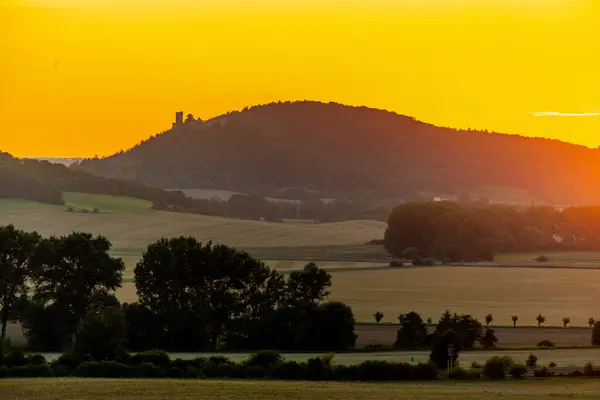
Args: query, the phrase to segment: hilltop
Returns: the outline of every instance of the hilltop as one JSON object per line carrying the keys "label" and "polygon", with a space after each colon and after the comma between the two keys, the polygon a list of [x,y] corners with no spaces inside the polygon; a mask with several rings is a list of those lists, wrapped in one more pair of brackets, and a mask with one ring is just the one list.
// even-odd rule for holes
{"label": "hilltop", "polygon": [[165,188],[206,188],[258,194],[263,196],[301,198],[302,192],[282,193],[289,188],[310,190],[322,198],[340,198],[371,201],[384,199],[409,200],[440,195],[467,195],[479,192],[486,187],[501,187],[526,191],[532,198],[555,203],[587,203],[600,201],[600,194],[597,188],[600,181],[600,152],[585,147],[553,140],[479,131],[442,128],[391,112],[363,107],[351,107],[338,104],[303,101],[267,104],[229,113],[207,121],[196,120],[190,115],[187,120],[174,124],[172,129],[154,136],[130,149],[105,158],[85,160],[74,167],[107,177],[132,179],[144,184]]}

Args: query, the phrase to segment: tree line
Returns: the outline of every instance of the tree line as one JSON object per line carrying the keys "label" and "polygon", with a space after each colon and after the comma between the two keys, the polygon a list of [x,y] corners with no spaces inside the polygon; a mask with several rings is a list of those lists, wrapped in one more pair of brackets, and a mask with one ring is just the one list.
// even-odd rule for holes
{"label": "tree line", "polygon": [[153,209],[187,213],[248,219],[260,219],[275,222],[285,219],[306,219],[322,222],[330,222],[357,219],[372,219],[385,220],[389,210],[386,206],[375,206],[369,203],[340,200],[325,202],[310,192],[298,189],[279,192],[284,197],[298,197],[302,199],[295,202],[270,200],[257,194],[234,194],[226,201],[218,199],[199,199],[186,196],[182,191],[161,189],[126,180],[106,178],[90,174],[76,167],[72,168],[47,161],[13,158],[10,154],[0,152],[0,198],[18,198],[50,204],[65,205],[63,191],[131,197],[151,201]]}
{"label": "tree line", "polygon": [[[303,270],[292,272],[287,278],[246,253],[224,245],[199,242],[190,237],[162,239],[148,246],[134,270],[134,281],[139,300],[131,304],[120,304],[115,295],[116,290],[121,287],[125,268],[122,259],[110,256],[111,243],[104,237],[78,232],[63,236],[42,237],[37,233],[24,232],[11,225],[0,228],[0,274],[1,342],[6,338],[6,326],[9,321],[21,321],[30,348],[42,351],[61,351],[65,349],[105,349],[112,346],[132,351],[158,348],[170,351],[194,351],[224,349],[332,350],[350,348],[355,344],[354,317],[351,309],[343,303],[326,301],[331,283],[331,275],[311,262]],[[95,343],[91,347],[81,343]]]}
{"label": "tree line", "polygon": [[421,122],[411,117],[365,107],[352,107],[339,104],[298,101],[258,105],[239,112],[231,112],[200,124],[186,124],[154,136],[127,150],[102,159],[87,160],[80,166],[90,172],[104,176],[132,179],[155,187],[172,188],[204,187],[277,197],[268,193],[283,187],[310,187],[321,192],[321,197],[374,201],[386,198],[417,200],[420,193],[440,193],[451,195],[470,193],[482,187],[498,186],[525,190],[544,201],[560,204],[589,202],[600,204],[600,197],[596,188],[600,182],[600,154],[597,150],[549,139],[532,138],[481,131],[444,128]]}
{"label": "tree line", "polygon": [[[496,254],[503,252],[522,252],[565,251],[569,250],[588,251],[600,249],[600,206],[576,206],[560,209],[552,206],[538,205],[522,207],[494,204],[476,204],[443,201],[439,202],[411,202],[398,205],[389,213],[383,245],[393,255],[400,258],[408,248],[411,254],[417,252],[420,257],[431,257],[450,262],[471,261],[492,261]],[[546,256],[539,261],[548,261]]]}

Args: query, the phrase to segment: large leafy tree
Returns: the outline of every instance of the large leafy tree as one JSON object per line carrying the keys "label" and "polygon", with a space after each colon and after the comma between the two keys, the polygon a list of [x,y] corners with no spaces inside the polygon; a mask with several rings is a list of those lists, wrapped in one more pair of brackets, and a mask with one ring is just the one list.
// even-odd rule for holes
{"label": "large leafy tree", "polygon": [[263,263],[255,259],[245,252],[220,244],[214,245],[210,242],[204,244],[191,237],[179,237],[170,239],[162,239],[150,245],[136,266],[134,273],[140,305],[154,313],[163,321],[167,336],[173,336],[171,332],[177,332],[182,323],[182,319],[195,321],[200,330],[195,334],[201,336],[203,327],[211,349],[215,349],[220,339],[241,320],[248,321],[258,320],[273,309],[282,301],[284,284],[282,276],[271,270]]}
{"label": "large leafy tree", "polygon": [[73,352],[75,356],[81,359],[89,355],[95,360],[99,361],[108,360],[118,360],[125,352],[124,347],[127,329],[125,316],[120,306],[111,306],[103,309],[92,309],[81,321],[78,327],[75,337]]}
{"label": "large leafy tree", "polygon": [[66,314],[64,319],[68,321],[68,330],[72,335],[76,326],[90,309],[97,308],[114,303],[114,298],[110,295],[121,286],[123,272],[125,268],[122,259],[112,257],[109,253],[112,244],[104,237],[92,235],[88,233],[75,232],[66,236],[58,237],[54,236],[40,241],[35,257],[36,267],[34,300],[39,305],[55,305]]}
{"label": "large leafy tree", "polygon": [[325,270],[318,267],[315,263],[311,262],[304,267],[302,271],[295,271],[290,274],[287,283],[288,295],[292,304],[301,304],[303,305],[314,304],[325,299],[330,294],[331,280],[331,275]]}
{"label": "large leafy tree", "polygon": [[36,233],[29,233],[17,229],[12,225],[0,227],[0,320],[1,324],[0,343],[5,340],[7,324],[12,311],[16,304],[19,298],[26,294],[27,290],[27,282],[31,278],[33,273],[32,266],[32,256],[41,237]]}

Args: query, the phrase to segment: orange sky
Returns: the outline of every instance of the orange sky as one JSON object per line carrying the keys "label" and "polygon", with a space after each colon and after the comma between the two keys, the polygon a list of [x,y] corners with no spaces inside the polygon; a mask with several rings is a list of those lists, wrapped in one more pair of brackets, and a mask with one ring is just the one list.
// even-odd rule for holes
{"label": "orange sky", "polygon": [[21,156],[81,156],[106,155],[131,146],[150,135],[169,128],[177,109],[205,118],[250,105],[279,100],[310,99],[389,109],[440,125],[477,128],[558,138],[595,147],[600,144],[600,116],[532,116],[532,112],[600,113],[600,1],[589,0],[195,0],[0,0],[0,149]]}

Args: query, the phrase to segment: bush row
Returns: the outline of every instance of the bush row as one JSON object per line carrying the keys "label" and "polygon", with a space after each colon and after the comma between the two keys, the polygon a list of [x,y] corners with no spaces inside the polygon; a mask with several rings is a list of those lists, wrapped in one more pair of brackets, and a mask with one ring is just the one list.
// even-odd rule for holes
{"label": "bush row", "polygon": [[181,378],[185,379],[212,378],[269,379],[329,381],[391,381],[414,380],[437,380],[437,370],[433,364],[420,364],[396,363],[381,361],[366,361],[360,364],[347,366],[341,365],[333,365],[331,361],[332,357],[315,357],[304,362],[284,361],[277,352],[260,352],[251,356],[247,360],[235,363],[223,356],[185,360],[180,359],[170,360],[165,352],[147,352],[125,357],[119,361],[79,361],[67,353],[51,363],[44,361],[40,364],[6,365],[0,367],[0,377],[64,377],[68,376],[96,378]]}
{"label": "bush row", "polygon": [[[16,351],[6,355],[0,368],[0,378],[52,377],[125,378],[168,378],[191,379],[220,378],[249,379],[272,379],[326,381],[379,381],[436,380],[441,375],[433,364],[412,364],[370,360],[354,365],[333,365],[332,360],[333,356],[324,356],[309,359],[305,362],[291,361],[284,361],[280,354],[270,351],[259,352],[240,362],[234,362],[223,356],[217,356],[184,360],[180,359],[171,360],[166,352],[153,351],[124,356],[118,361],[77,360],[72,354],[65,354],[49,364],[41,355],[22,355]],[[514,379],[524,379],[530,371],[534,377],[549,377],[554,375],[549,368],[536,366],[537,358],[531,354],[525,363],[516,363],[509,357],[496,356],[491,358],[482,366],[473,364],[469,370],[457,365],[449,371],[447,378],[454,380],[475,380],[483,378],[493,380],[501,380],[510,376]],[[591,364],[587,364],[583,372],[575,371],[566,376],[600,376],[600,371],[596,371]]]}

